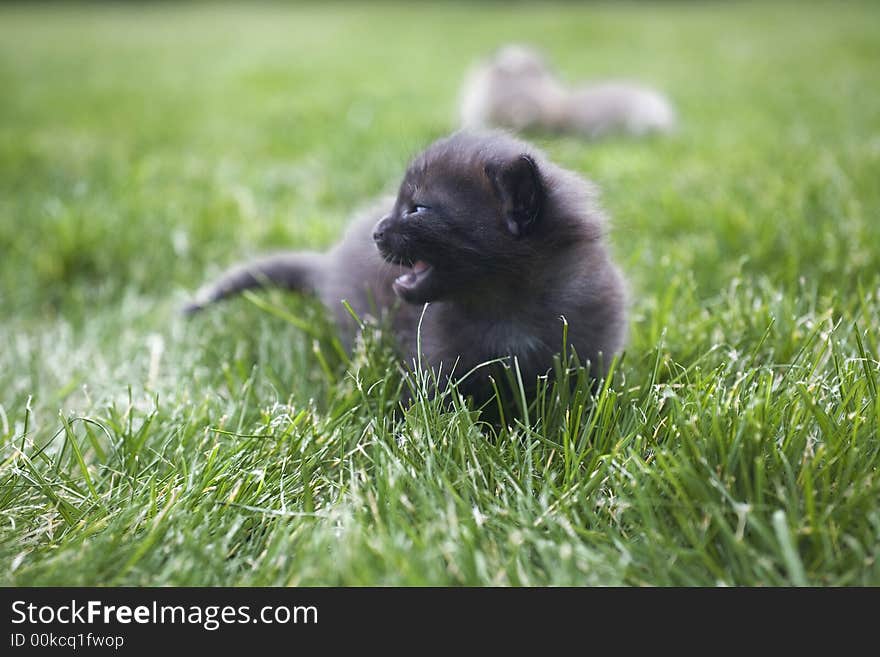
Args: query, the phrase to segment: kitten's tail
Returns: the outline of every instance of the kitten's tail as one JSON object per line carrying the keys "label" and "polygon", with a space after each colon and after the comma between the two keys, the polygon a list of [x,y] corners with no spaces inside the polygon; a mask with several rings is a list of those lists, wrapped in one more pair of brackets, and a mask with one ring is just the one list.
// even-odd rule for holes
{"label": "kitten's tail", "polygon": [[192,301],[184,306],[182,310],[187,315],[193,314],[218,301],[238,294],[246,290],[273,286],[309,294],[315,294],[317,282],[324,264],[324,256],[318,253],[302,252],[287,252],[266,256],[251,262],[238,265],[229,269],[213,282],[205,285],[200,288]]}

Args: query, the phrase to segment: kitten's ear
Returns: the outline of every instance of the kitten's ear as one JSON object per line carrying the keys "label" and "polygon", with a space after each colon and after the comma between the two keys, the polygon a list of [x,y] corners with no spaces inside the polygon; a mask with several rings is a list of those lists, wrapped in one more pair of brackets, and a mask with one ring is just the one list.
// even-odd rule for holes
{"label": "kitten's ear", "polygon": [[535,162],[528,154],[523,154],[513,160],[500,165],[492,163],[485,165],[485,171],[501,203],[502,214],[506,227],[514,236],[519,237],[528,234],[538,220],[542,208],[544,192],[539,172]]}

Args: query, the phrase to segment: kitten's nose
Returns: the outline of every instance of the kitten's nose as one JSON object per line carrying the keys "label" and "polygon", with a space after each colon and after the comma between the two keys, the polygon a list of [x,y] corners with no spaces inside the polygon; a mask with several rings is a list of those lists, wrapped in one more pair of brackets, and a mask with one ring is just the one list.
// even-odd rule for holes
{"label": "kitten's nose", "polygon": [[386,227],[389,220],[391,216],[385,216],[378,222],[374,229],[373,236],[374,241],[380,241],[384,236]]}

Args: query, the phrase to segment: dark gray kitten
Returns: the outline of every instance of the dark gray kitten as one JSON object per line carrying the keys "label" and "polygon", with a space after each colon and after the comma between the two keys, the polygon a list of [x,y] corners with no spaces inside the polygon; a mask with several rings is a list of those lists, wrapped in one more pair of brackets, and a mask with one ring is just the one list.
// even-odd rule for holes
{"label": "dark gray kitten", "polygon": [[[529,387],[552,368],[554,355],[563,350],[563,317],[568,324],[567,341],[582,361],[590,361],[592,375],[601,376],[624,343],[626,322],[624,282],[604,243],[604,218],[596,204],[594,188],[580,177],[549,162],[538,150],[503,133],[459,133],[438,141],[411,162],[395,199],[386,199],[376,211],[359,217],[337,245],[326,253],[281,253],[233,268],[198,293],[188,312],[250,288],[274,285],[317,296],[334,315],[349,348],[358,328],[340,302],[345,298],[360,317],[388,311],[400,356],[410,365],[417,356],[420,318],[422,363],[441,373],[442,381],[455,380],[487,361],[516,358],[524,384]],[[492,367],[477,368],[459,387],[480,402],[491,396]]]}

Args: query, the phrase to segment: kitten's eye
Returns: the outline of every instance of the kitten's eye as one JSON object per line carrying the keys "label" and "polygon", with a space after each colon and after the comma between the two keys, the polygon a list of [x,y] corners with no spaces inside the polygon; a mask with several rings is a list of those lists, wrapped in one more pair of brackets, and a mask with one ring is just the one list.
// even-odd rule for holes
{"label": "kitten's eye", "polygon": [[408,210],[407,215],[417,215],[425,212],[430,209],[429,206],[415,204]]}

